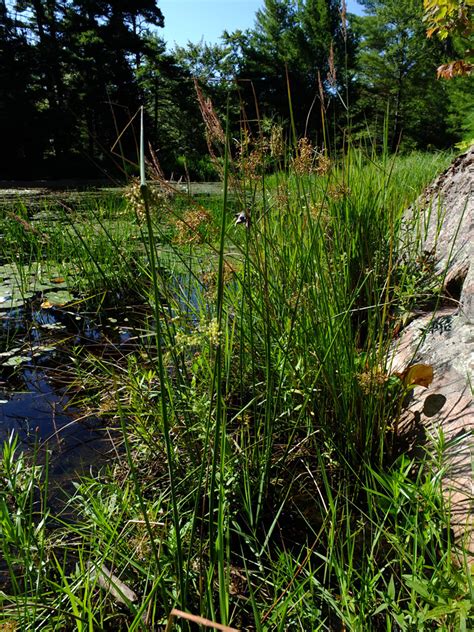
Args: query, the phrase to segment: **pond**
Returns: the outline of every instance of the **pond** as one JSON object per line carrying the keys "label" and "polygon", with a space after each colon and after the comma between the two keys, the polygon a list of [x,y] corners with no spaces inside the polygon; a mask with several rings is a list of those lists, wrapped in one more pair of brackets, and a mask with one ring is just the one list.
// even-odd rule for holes
{"label": "pond", "polygon": [[[109,249],[110,267],[108,258],[90,274],[102,284],[105,271],[113,279],[121,278],[124,288],[133,289],[133,266],[147,254],[140,226],[124,212],[122,187],[70,188],[75,183],[58,183],[58,186],[0,187],[0,210],[3,220],[2,248],[0,252],[0,441],[5,441],[12,432],[16,433],[22,448],[47,447],[51,455],[51,476],[67,479],[72,472],[80,472],[103,463],[114,451],[107,423],[76,404],[71,364],[75,354],[124,359],[130,353],[135,353],[152,327],[150,297],[144,296],[120,295],[120,288],[97,290],[94,302],[90,300],[90,284],[80,258],[90,256],[92,261]],[[200,204],[223,193],[221,183],[173,183],[184,209],[189,195]],[[187,267],[167,243],[156,236],[161,266],[179,279]],[[209,252],[201,262],[199,248],[195,247],[193,266],[204,269],[209,263]],[[192,304],[195,299],[183,282],[182,300]],[[91,254],[89,250],[90,239],[97,250]],[[68,249],[77,250],[69,256]]]}
{"label": "pond", "polygon": [[[25,257],[5,256],[5,245],[0,268],[0,440],[2,444],[13,433],[17,434],[20,447],[27,450],[38,449],[42,455],[47,447],[50,454],[50,479],[67,483],[79,473],[94,469],[113,457],[116,452],[111,430],[105,421],[74,403],[75,387],[72,366],[75,352],[83,356],[91,354],[101,358],[123,358],[135,351],[143,331],[139,328],[146,321],[149,305],[124,302],[120,308],[109,308],[106,300],[98,307],[97,302],[92,306],[85,295],[70,290],[80,272],[72,267],[65,275],[64,269],[47,260],[25,261]],[[57,192],[39,188],[11,189],[0,191],[0,210],[8,217],[21,206],[30,226],[35,226],[39,221],[58,225],[61,217],[57,202],[64,200],[80,213],[82,208],[120,197],[121,189]]]}
{"label": "pond", "polygon": [[101,313],[87,313],[83,304],[75,305],[65,290],[36,289],[25,293],[25,299],[5,297],[0,309],[1,326],[0,337],[4,351],[0,352],[0,442],[5,441],[12,432],[17,433],[21,448],[29,450],[35,447],[42,451],[47,447],[50,451],[50,478],[67,480],[70,475],[102,464],[114,451],[111,432],[99,418],[71,404],[71,397],[75,392],[71,364],[76,348],[81,355],[88,353],[104,358],[119,355],[123,357],[135,349],[136,332],[127,314],[137,311],[130,305],[120,313],[105,310]]}

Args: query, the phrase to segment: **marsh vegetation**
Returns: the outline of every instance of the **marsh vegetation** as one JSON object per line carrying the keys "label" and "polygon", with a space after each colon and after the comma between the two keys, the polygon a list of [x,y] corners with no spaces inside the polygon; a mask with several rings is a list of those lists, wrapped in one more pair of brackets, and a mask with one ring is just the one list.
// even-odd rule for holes
{"label": "marsh vegetation", "polygon": [[[242,630],[377,630],[468,629],[472,587],[462,542],[453,542],[439,475],[442,436],[438,454],[411,455],[396,427],[409,385],[390,372],[390,347],[407,314],[418,304],[438,298],[441,286],[423,253],[406,250],[398,235],[401,213],[451,157],[441,154],[396,157],[349,148],[343,157],[316,153],[306,140],[272,154],[269,138],[242,137],[237,147],[222,147],[223,196],[195,196],[156,182],[145,204],[136,181],[124,193],[74,208],[66,199],[32,213],[19,201],[2,220],[3,351],[21,349],[2,356],[3,372],[18,384],[31,372],[42,371],[50,385],[59,379],[72,404],[111,431],[116,450],[98,474],[77,476],[62,501],[48,467],[60,451],[61,427],[46,447],[33,432],[28,449],[12,434],[4,443],[1,466],[0,523],[3,560],[0,622],[14,629],[165,629],[173,607]],[[47,350],[35,357],[34,340],[44,340],[45,322],[50,324]],[[197,625],[175,615],[173,630]]]}

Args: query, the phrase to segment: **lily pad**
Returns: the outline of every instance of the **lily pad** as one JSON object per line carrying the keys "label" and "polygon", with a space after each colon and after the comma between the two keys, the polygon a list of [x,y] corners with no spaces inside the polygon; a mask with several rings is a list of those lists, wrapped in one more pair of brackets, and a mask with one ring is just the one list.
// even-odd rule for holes
{"label": "lily pad", "polygon": [[9,358],[3,362],[3,366],[14,367],[20,366],[22,364],[30,361],[30,356],[22,355],[16,355]]}
{"label": "lily pad", "polygon": [[0,360],[3,358],[9,358],[17,354],[22,351],[21,347],[15,347],[0,353]]}
{"label": "lily pad", "polygon": [[51,346],[43,345],[39,345],[33,349],[33,357],[37,357],[42,355],[45,354],[51,353],[55,351],[55,348]]}
{"label": "lily pad", "polygon": [[54,331],[55,330],[62,330],[67,329],[65,325],[61,323],[41,323],[40,326],[43,329]]}
{"label": "lily pad", "polygon": [[41,306],[44,309],[63,306],[73,301],[74,297],[69,291],[65,290],[58,290],[60,291],[48,292],[44,294],[44,300]]}
{"label": "lily pad", "polygon": [[26,299],[22,298],[10,298],[12,299],[1,304],[0,305],[0,311],[4,311],[9,310],[16,309],[24,306],[25,304]]}
{"label": "lily pad", "polygon": [[[40,262],[33,262],[32,264],[22,266],[18,264],[6,264],[0,267],[0,296],[14,294],[19,292],[23,295],[29,292],[33,293],[48,290],[68,289],[68,284],[64,272],[56,266]],[[68,270],[68,278],[72,277]]]}

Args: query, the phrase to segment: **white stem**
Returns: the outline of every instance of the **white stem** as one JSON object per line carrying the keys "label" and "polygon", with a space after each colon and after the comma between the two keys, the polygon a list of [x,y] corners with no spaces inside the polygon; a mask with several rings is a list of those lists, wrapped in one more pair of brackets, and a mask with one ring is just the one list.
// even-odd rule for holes
{"label": "white stem", "polygon": [[144,108],[145,107],[141,106],[140,129],[140,184],[142,188],[147,186],[146,182],[145,171],[145,159],[144,154],[145,156],[144,143]]}

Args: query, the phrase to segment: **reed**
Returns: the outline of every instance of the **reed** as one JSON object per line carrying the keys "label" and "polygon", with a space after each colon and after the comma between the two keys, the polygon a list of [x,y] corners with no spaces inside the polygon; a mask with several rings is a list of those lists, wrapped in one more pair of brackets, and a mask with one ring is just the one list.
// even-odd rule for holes
{"label": "reed", "polygon": [[[175,196],[152,197],[145,173],[144,130],[142,126],[140,197],[116,225],[94,222],[95,230],[77,223],[69,212],[67,237],[44,225],[19,248],[66,263],[67,239],[76,245],[68,264],[76,257],[84,266],[82,291],[132,288],[151,308],[153,316],[147,344],[133,355],[113,363],[87,358],[88,388],[109,389],[115,400],[115,413],[124,438],[125,457],[98,478],[82,477],[66,508],[75,521],[47,513],[46,482],[33,467],[25,478],[11,476],[13,465],[23,471],[25,461],[13,455],[14,442],[5,444],[1,477],[8,483],[0,508],[3,549],[10,584],[3,589],[0,622],[24,629],[191,629],[196,618],[172,614],[183,611],[226,627],[261,630],[391,630],[467,629],[471,620],[472,583],[461,544],[452,540],[448,513],[430,454],[417,458],[397,453],[396,423],[404,390],[389,370],[390,347],[399,324],[397,306],[411,307],[419,299],[422,270],[401,263],[399,233],[401,213],[448,159],[442,156],[382,156],[349,146],[342,157],[331,160],[297,140],[284,149],[280,170],[265,141],[232,147],[228,112],[225,139],[219,137],[224,195],[218,202]],[[131,246],[131,236],[142,233],[142,249]],[[108,568],[106,583],[89,569]],[[56,243],[53,251],[40,240],[44,232]],[[41,490],[42,503],[34,512],[34,490]],[[436,297],[439,287],[427,284],[424,290]],[[461,566],[453,564],[454,553],[460,554]],[[136,596],[117,600],[117,593]],[[236,224],[234,213],[245,218]]]}

